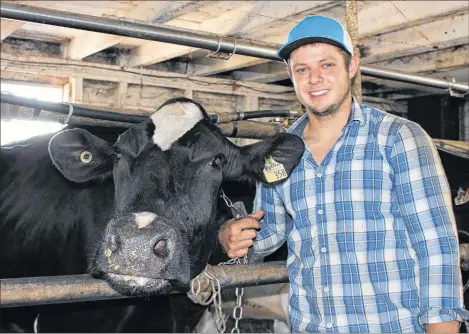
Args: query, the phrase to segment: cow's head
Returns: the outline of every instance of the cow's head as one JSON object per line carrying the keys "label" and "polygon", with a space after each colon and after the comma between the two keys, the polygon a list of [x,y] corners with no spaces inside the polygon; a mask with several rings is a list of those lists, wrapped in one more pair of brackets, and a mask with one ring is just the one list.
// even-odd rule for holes
{"label": "cow's head", "polygon": [[109,219],[92,265],[115,289],[125,294],[142,294],[163,293],[172,288],[186,289],[191,278],[198,274],[205,266],[216,242],[218,228],[215,221],[217,200],[222,182],[247,178],[273,184],[283,181],[298,163],[304,149],[303,141],[294,135],[280,134],[269,139],[249,146],[239,147],[228,141],[212,123],[203,108],[198,104],[188,99],[173,99],[164,104],[146,121],[132,127],[122,134],[113,146],[83,130],[77,129],[63,131],[54,136],[49,143],[50,156],[56,168],[69,180],[77,183],[96,182],[112,176],[115,185],[114,214]]}

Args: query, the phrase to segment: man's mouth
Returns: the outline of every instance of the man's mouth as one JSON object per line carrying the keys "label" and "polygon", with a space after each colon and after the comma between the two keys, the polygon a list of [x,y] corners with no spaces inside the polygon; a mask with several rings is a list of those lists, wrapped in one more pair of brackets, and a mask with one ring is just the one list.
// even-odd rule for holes
{"label": "man's mouth", "polygon": [[320,96],[325,94],[329,92],[329,90],[325,89],[327,90],[323,90],[311,92],[309,93],[313,96]]}

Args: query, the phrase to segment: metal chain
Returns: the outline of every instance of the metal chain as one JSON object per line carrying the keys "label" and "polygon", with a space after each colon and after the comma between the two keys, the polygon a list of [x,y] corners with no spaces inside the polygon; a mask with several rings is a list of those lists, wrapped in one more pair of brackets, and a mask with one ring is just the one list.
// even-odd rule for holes
{"label": "metal chain", "polygon": [[[224,333],[226,330],[226,320],[227,316],[222,313],[221,288],[219,280],[213,275],[207,271],[207,267],[200,274],[191,281],[191,291],[187,295],[192,301],[201,305],[208,305],[213,303],[215,309],[217,329],[219,333]],[[243,312],[242,300],[244,292],[244,288],[235,288],[236,306],[234,307],[232,315],[235,321],[235,324],[230,333],[240,333],[239,326],[239,320],[242,320]],[[212,288],[212,293],[201,293],[201,284],[200,277],[203,275],[207,276]],[[231,259],[225,262],[221,262],[217,265],[247,264],[248,260],[247,256],[243,256],[243,257]],[[233,208],[234,206],[232,202],[221,189],[221,197],[229,208]]]}
{"label": "metal chain", "polygon": [[[191,291],[187,295],[193,302],[205,306],[213,303],[216,317],[216,325],[219,333],[225,333],[226,329],[226,320],[227,316],[223,314],[221,295],[221,288],[219,280],[215,276],[208,272],[206,267],[200,274],[191,281]],[[242,299],[244,292],[244,288],[235,288],[236,304],[232,315],[236,323],[230,333],[240,333],[239,328],[239,320],[241,320],[243,314]],[[200,278],[204,275],[207,277],[211,286],[212,293],[202,293],[201,282]],[[231,259],[228,261],[219,263],[219,265],[248,264],[247,256],[240,258]]]}
{"label": "metal chain", "polygon": [[[238,328],[239,322],[239,320],[241,320],[243,316],[243,311],[242,300],[244,292],[244,288],[236,288],[235,290],[236,302],[236,306],[234,307],[232,316],[235,321],[235,322],[234,326],[230,333],[240,333],[239,326]],[[238,264],[246,264],[248,263],[247,256],[244,256],[241,261],[241,257],[236,259]]]}

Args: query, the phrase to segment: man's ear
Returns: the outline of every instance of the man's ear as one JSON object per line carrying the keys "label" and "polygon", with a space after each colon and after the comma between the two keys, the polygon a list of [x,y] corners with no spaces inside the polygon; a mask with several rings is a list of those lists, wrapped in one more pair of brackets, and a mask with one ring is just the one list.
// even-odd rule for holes
{"label": "man's ear", "polygon": [[274,136],[266,140],[242,147],[241,150],[245,160],[244,163],[243,172],[253,177],[257,180],[269,184],[276,184],[282,182],[289,177],[294,168],[296,167],[300,160],[304,151],[304,143],[302,139],[294,134],[282,133]]}
{"label": "man's ear", "polygon": [[49,142],[49,154],[53,164],[61,173],[64,177],[73,182],[80,183],[107,177],[112,173],[113,166],[115,159],[115,153],[112,145],[84,130],[80,129],[71,129],[62,131],[53,136]]}
{"label": "man's ear", "polygon": [[349,78],[352,79],[356,74],[359,68],[359,57],[357,56],[353,56],[350,58],[349,73]]}

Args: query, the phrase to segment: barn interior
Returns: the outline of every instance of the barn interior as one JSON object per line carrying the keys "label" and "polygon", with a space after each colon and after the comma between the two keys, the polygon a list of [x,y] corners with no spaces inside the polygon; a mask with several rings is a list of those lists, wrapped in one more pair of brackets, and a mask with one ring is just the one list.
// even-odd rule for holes
{"label": "barn interior", "polygon": [[[448,174],[455,195],[460,187],[469,189],[468,162],[469,154],[469,1],[358,1],[354,0],[306,1],[1,1],[1,58],[0,65],[2,146],[11,139],[5,135],[19,130],[8,130],[8,126],[18,120],[34,121],[38,126],[29,128],[21,125],[28,135],[36,134],[44,124],[37,121],[55,121],[61,123],[54,130],[60,129],[63,123],[88,124],[86,118],[68,114],[69,106],[134,116],[147,116],[168,99],[182,96],[196,100],[211,114],[226,118],[228,114],[264,111],[293,111],[282,116],[265,116],[256,120],[285,129],[304,112],[296,96],[284,64],[274,57],[259,57],[240,54],[236,45],[253,45],[255,49],[274,50],[284,43],[291,28],[308,15],[324,15],[337,19],[354,32],[362,70],[358,83],[360,98],[363,102],[419,123],[435,141],[438,147],[448,150],[441,155],[454,167],[454,173]],[[58,13],[88,15],[98,23],[108,19],[118,23],[140,24],[147,29],[169,29],[180,36],[194,33],[235,46],[232,52],[220,52],[224,44],[209,48],[166,42],[141,36],[132,37],[25,20],[13,19],[7,15],[7,9],[22,7],[32,10],[37,9]],[[7,101],[11,95],[67,105],[67,113],[53,114],[47,106],[26,108]],[[251,129],[246,135],[230,138],[240,146],[256,141],[256,129]],[[467,218],[469,208],[468,203],[456,213]],[[234,133],[232,123],[224,123],[227,136]],[[385,77],[374,75],[370,69],[380,69],[387,73]],[[117,123],[98,122],[99,125],[110,126]]]}
{"label": "barn interior", "polygon": [[[209,113],[243,112],[261,110],[296,110],[300,115],[302,111],[283,63],[276,60],[223,52],[163,42],[5,18],[5,9],[1,20],[1,74],[2,92],[16,91],[12,84],[25,84],[29,87],[50,87],[56,89],[56,99],[79,106],[130,114],[147,115],[169,98],[180,96],[190,97],[201,103]],[[466,88],[469,76],[469,17],[467,1],[352,1],[356,8],[354,34],[362,65],[423,76],[423,81],[440,78],[450,86],[462,84],[462,90],[437,88],[427,84],[417,84],[368,76],[362,69],[361,92],[363,101],[387,111],[419,122],[433,138],[469,141],[469,115]],[[288,32],[294,25],[308,15],[327,15],[347,24],[347,1],[79,1],[2,1],[2,6],[24,5],[36,8],[95,17],[137,23],[156,28],[171,28],[183,35],[187,33],[202,33],[206,36],[271,48],[276,48],[286,40]],[[16,112],[2,108],[2,121],[21,116]],[[275,122],[273,118],[262,119]]]}

